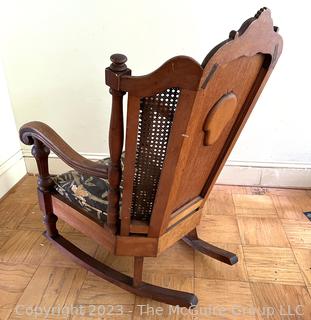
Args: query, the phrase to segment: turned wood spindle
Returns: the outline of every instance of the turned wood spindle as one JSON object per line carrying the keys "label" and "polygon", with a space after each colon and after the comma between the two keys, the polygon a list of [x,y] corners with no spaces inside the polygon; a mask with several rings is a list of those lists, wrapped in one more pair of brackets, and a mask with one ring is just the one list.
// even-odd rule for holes
{"label": "turned wood spindle", "polygon": [[[126,93],[122,91],[118,87],[110,87],[110,92],[112,96],[112,106],[110,123],[109,136],[110,162],[108,172],[109,189],[108,196],[108,211],[107,224],[115,234],[116,232],[120,208],[119,204],[120,198],[120,185],[122,177],[121,158],[123,143],[124,132],[123,125],[123,95]],[[121,54],[115,54],[110,57],[112,62],[109,68],[106,69],[106,79],[108,76],[117,78],[124,74],[131,74],[125,63],[127,60],[126,56]]]}
{"label": "turned wood spindle", "polygon": [[51,197],[50,190],[54,184],[52,179],[49,173],[48,166],[48,157],[50,150],[40,141],[34,138],[34,144],[32,148],[32,154],[35,158],[37,163],[39,173],[38,182],[38,194],[40,207],[44,215],[43,220],[44,224],[46,225],[47,235],[52,238],[56,238],[59,234],[56,225],[58,219],[56,215],[54,215],[53,210]]}

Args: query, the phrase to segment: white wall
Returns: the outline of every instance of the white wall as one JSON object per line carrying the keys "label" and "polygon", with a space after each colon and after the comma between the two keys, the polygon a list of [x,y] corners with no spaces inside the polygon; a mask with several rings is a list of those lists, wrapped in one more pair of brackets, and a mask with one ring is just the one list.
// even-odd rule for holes
{"label": "white wall", "polygon": [[[91,158],[96,158],[108,154],[108,133],[111,99],[104,81],[104,68],[109,65],[109,56],[117,51],[128,55],[128,65],[136,75],[149,73],[170,57],[181,54],[189,55],[201,62],[210,49],[228,36],[230,30],[239,28],[242,21],[251,16],[263,5],[270,7],[276,25],[280,26],[280,32],[284,39],[284,50],[277,66],[233,152],[220,182],[271,185],[311,186],[311,156],[310,125],[309,73],[311,69],[308,46],[309,30],[309,5],[307,0],[296,3],[275,0],[255,1],[191,1],[169,0],[152,1],[52,0],[36,0],[20,1],[12,0],[6,2],[1,19],[3,57],[14,111],[18,127],[29,120],[42,120],[52,126],[73,146],[81,153]],[[33,162],[27,161],[29,171],[34,170]],[[29,149],[23,146],[25,156],[30,158]],[[52,169],[59,170],[54,160]]]}
{"label": "white wall", "polygon": [[2,66],[0,61],[0,135],[1,139],[0,156],[0,199],[5,194],[26,174],[26,170],[17,133],[15,122],[12,111],[5,78]]}

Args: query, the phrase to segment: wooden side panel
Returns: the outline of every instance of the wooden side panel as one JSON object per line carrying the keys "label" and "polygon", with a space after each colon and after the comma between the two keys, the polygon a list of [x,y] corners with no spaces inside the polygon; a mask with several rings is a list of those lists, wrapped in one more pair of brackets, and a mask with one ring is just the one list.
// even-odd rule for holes
{"label": "wooden side panel", "polygon": [[200,209],[179,223],[175,226],[172,227],[168,230],[159,238],[158,249],[158,254],[159,254],[171,246],[179,240],[186,235],[198,225],[200,221],[202,213],[202,209]]}
{"label": "wooden side panel", "polygon": [[111,252],[114,252],[115,244],[115,236],[110,229],[106,226],[102,226],[92,220],[84,215],[53,195],[52,194],[52,199],[53,213],[59,218],[67,223],[74,228],[93,239],[95,241]]}
{"label": "wooden side panel", "polygon": [[[189,122],[188,135],[188,143],[184,143],[182,153],[186,155],[183,161],[179,161],[176,171],[176,175],[173,188],[176,190],[170,201],[174,210],[183,205],[195,197],[199,195],[203,196],[202,191],[215,163],[224,147],[230,133],[233,128],[238,125],[237,121],[240,115],[248,112],[249,105],[244,104],[257,79],[263,64],[264,56],[260,54],[253,57],[242,57],[231,62],[223,67],[221,66],[215,74],[213,79],[209,84],[207,89],[203,90],[198,94],[195,106],[195,113]],[[232,117],[230,119],[219,135],[218,139],[211,144],[205,146],[205,120],[210,111],[218,101],[227,91],[234,93],[237,99],[237,104]]]}
{"label": "wooden side panel", "polygon": [[171,214],[170,219],[168,224],[168,228],[176,224],[186,217],[187,216],[196,210],[202,205],[203,199],[202,197],[197,197],[179,209],[175,211]]}
{"label": "wooden side panel", "polygon": [[116,241],[116,245],[115,254],[119,256],[137,256],[152,257],[157,256],[158,239],[156,238],[133,236],[117,236]]}
{"label": "wooden side panel", "polygon": [[[180,105],[187,104],[187,106],[179,107],[179,112],[185,113],[184,118],[176,116],[163,169],[153,212],[149,235],[153,237],[158,236],[166,232],[172,212],[184,206],[198,196],[206,198],[253,108],[282,50],[282,40],[273,25],[269,10],[263,9],[258,12],[255,17],[246,21],[238,32],[231,32],[229,39],[213,49],[202,64],[204,68],[199,89],[192,104],[191,99],[180,101]],[[231,94],[231,99],[227,110],[228,114],[223,114],[223,109],[220,116],[208,117],[209,112],[213,109],[222,98]],[[208,120],[207,129],[216,128],[214,139],[210,140],[206,136],[206,119]],[[222,123],[211,123],[216,120]],[[225,108],[222,102],[221,109]]]}

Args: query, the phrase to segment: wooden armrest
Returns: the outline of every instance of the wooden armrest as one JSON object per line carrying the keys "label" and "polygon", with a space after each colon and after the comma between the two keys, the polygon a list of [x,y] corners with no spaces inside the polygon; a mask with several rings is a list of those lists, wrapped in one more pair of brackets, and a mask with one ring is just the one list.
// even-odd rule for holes
{"label": "wooden armrest", "polygon": [[26,145],[30,145],[34,144],[34,139],[41,141],[45,146],[51,150],[61,159],[68,165],[79,172],[102,178],[108,178],[108,166],[87,159],[82,156],[73,149],[51,128],[47,125],[41,122],[37,121],[33,121],[25,124],[20,128],[19,132],[21,141]]}

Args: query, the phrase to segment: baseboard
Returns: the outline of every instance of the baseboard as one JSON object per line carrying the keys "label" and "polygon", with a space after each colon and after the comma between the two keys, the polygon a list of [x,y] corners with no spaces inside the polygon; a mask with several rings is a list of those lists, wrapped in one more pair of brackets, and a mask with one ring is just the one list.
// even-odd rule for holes
{"label": "baseboard", "polygon": [[234,165],[230,164],[226,164],[217,181],[218,184],[241,185],[253,186],[272,187],[301,188],[311,188],[311,168],[292,167],[286,166],[282,167],[280,163],[275,166],[265,167],[256,167],[255,165],[249,166]]}
{"label": "baseboard", "polygon": [[[51,152],[49,156],[49,170],[51,174],[60,174],[69,170],[71,170],[71,168],[64,163],[61,159],[59,159],[57,155],[52,152]],[[22,149],[22,151],[27,171],[30,174],[37,174],[38,172],[36,162],[29,149]],[[109,154],[95,153],[79,153],[84,157],[93,161],[95,161],[103,159],[109,157]]]}
{"label": "baseboard", "polygon": [[[217,181],[218,184],[239,185],[259,186],[268,187],[282,187],[305,188],[311,188],[311,163],[295,163],[256,162],[252,162],[234,161],[230,160],[225,166]],[[50,172],[53,174],[59,174],[71,169],[61,161],[53,152],[50,156]],[[35,174],[37,173],[37,169],[36,164],[29,150],[23,150],[23,153],[28,173]],[[107,154],[93,153],[80,153],[85,157],[95,161],[109,156]]]}
{"label": "baseboard", "polygon": [[9,159],[0,165],[0,199],[21,179],[27,174],[25,164],[21,150],[15,153],[17,154],[12,155]]}

